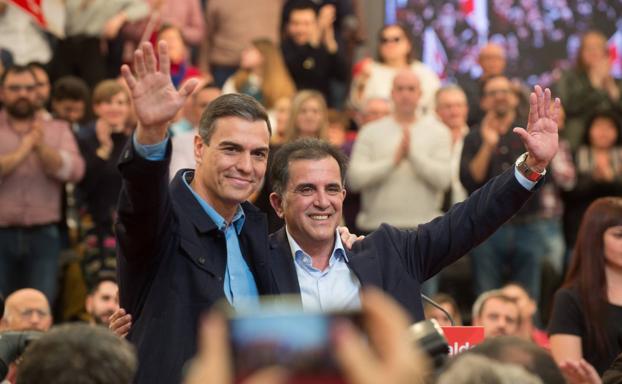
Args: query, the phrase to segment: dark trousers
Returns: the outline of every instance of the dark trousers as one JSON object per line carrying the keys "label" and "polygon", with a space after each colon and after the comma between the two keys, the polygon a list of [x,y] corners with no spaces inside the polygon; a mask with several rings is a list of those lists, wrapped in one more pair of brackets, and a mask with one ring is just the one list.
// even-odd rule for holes
{"label": "dark trousers", "polygon": [[71,36],[60,41],[54,55],[51,67],[51,75],[54,80],[67,75],[73,75],[82,78],[92,90],[97,83],[107,78],[107,57],[102,54],[100,38],[96,37],[82,36]]}

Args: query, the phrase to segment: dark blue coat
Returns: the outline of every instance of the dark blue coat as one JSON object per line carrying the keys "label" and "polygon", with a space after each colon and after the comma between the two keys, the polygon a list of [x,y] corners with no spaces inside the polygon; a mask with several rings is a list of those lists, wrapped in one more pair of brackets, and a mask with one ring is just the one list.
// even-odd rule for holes
{"label": "dark blue coat", "polygon": [[[385,224],[362,240],[355,243],[351,251],[346,251],[349,261],[348,266],[358,278],[363,287],[373,285],[385,291],[405,307],[415,321],[424,320],[423,310],[420,296],[422,283],[465,254],[488,237],[498,228],[518,211],[533,193],[521,186],[515,177],[513,167],[507,171],[492,179],[468,198],[465,202],[456,205],[446,214],[418,227],[414,230],[401,230],[389,225]],[[299,294],[300,290],[293,259],[284,228],[270,236],[271,268],[276,290],[281,293]]]}
{"label": "dark blue coat", "polygon": [[[124,179],[118,205],[119,218],[116,227],[118,243],[118,270],[121,306],[134,316],[128,339],[137,347],[139,366],[136,383],[180,383],[183,364],[196,353],[198,320],[213,304],[224,298],[223,283],[226,264],[226,240],[182,181],[181,170],[168,187],[168,171],[171,147],[169,143],[165,161],[148,161],[137,155],[130,140],[121,157],[119,168]],[[251,204],[243,203],[245,222],[239,238],[242,252],[255,278],[260,293],[269,293],[270,282],[266,259],[268,252],[267,221],[264,214]]]}

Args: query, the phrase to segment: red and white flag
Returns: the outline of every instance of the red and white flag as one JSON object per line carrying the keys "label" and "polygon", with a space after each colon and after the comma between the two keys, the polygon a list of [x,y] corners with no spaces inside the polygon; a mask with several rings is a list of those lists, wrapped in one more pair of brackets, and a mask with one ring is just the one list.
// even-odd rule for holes
{"label": "red and white flag", "polygon": [[64,0],[9,0],[9,2],[28,14],[40,27],[48,31],[59,38],[64,38],[65,12]]}
{"label": "red and white flag", "polygon": [[466,20],[473,28],[477,30],[480,40],[479,42],[487,40],[489,26],[488,11],[488,5],[487,0],[460,0],[460,8]]}
{"label": "red and white flag", "polygon": [[445,68],[448,62],[447,55],[441,41],[432,27],[427,27],[424,32],[423,49],[423,53],[422,58],[424,63],[434,71],[438,75],[441,80],[444,80],[447,76]]}
{"label": "red and white flag", "polygon": [[622,78],[622,31],[618,31],[612,35],[608,42],[608,46],[609,54],[611,62],[611,75],[617,78]]}

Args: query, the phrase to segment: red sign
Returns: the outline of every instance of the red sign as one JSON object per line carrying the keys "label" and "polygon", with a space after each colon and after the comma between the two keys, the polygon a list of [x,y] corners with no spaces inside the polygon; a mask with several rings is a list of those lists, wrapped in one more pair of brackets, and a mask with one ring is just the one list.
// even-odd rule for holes
{"label": "red sign", "polygon": [[453,356],[469,349],[480,343],[484,340],[484,328],[477,326],[446,326],[442,327],[444,334],[449,346],[449,355]]}

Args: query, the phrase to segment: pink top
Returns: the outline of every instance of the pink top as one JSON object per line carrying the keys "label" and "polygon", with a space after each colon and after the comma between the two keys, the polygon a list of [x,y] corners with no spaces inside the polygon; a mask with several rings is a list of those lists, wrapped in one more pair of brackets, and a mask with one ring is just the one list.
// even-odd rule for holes
{"label": "pink top", "polygon": [[[64,182],[78,182],[82,177],[85,169],[85,165],[73,135],[67,123],[57,120],[43,120],[43,139],[46,144],[58,150],[63,162],[61,169],[54,175],[46,174],[41,166],[39,158],[36,153],[30,153],[11,173],[0,178],[0,227],[19,226],[28,226],[53,223],[60,220],[61,193]],[[16,132],[11,128],[5,111],[0,111],[0,155],[8,154],[18,148],[23,135]]]}

